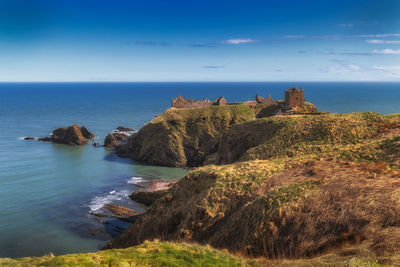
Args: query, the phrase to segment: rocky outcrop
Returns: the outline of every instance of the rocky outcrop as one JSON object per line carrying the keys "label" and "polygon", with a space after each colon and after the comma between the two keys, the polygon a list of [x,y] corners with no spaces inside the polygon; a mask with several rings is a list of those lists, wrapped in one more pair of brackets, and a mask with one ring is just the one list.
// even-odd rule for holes
{"label": "rocky outcrop", "polygon": [[[87,144],[88,142],[88,138],[85,138],[80,127],[76,124],[75,124],[68,127],[62,127],[57,129],[53,131],[51,138],[50,138],[52,142],[57,143],[71,145],[80,145]],[[87,133],[91,133],[84,127],[83,126],[85,133],[86,136],[91,136]]]}
{"label": "rocky outcrop", "polygon": [[134,210],[123,206],[112,204],[106,204],[104,207],[108,210],[112,212],[114,214],[120,216],[134,216],[139,214]]}
{"label": "rocky outcrop", "polygon": [[119,144],[121,144],[127,141],[130,136],[134,133],[135,133],[135,130],[131,128],[120,126],[119,126],[110,134],[107,135],[104,142],[104,146],[109,147],[115,147]]}
{"label": "rocky outcrop", "polygon": [[115,130],[122,132],[131,132],[135,131],[134,129],[127,127],[120,126]]}
{"label": "rocky outcrop", "polygon": [[84,138],[89,139],[94,139],[95,137],[95,135],[88,130],[85,126],[83,126],[79,129],[81,129],[82,134]]}
{"label": "rocky outcrop", "polygon": [[254,113],[251,108],[245,105],[229,105],[227,106],[212,106],[207,108],[189,109],[177,109],[173,108],[168,110],[145,125],[135,134],[129,138],[127,144],[117,146],[117,152],[119,156],[126,157],[156,165],[171,166],[197,166],[202,165],[207,156],[217,152],[219,143],[222,136],[229,128],[233,124],[254,119]]}
{"label": "rocky outcrop", "polygon": [[36,138],[34,137],[25,137],[22,139],[27,140],[36,140]]}
{"label": "rocky outcrop", "polygon": [[104,142],[104,146],[107,147],[116,147],[117,145],[117,141],[113,134],[108,134],[105,139]]}

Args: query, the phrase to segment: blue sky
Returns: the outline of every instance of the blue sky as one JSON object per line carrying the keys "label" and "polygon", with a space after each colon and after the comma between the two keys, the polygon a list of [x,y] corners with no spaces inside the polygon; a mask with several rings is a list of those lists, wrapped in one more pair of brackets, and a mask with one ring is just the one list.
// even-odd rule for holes
{"label": "blue sky", "polygon": [[323,0],[281,0],[277,1],[193,0],[178,1],[174,0],[24,0],[0,0],[0,81],[189,81],[400,81],[400,1],[396,0]]}

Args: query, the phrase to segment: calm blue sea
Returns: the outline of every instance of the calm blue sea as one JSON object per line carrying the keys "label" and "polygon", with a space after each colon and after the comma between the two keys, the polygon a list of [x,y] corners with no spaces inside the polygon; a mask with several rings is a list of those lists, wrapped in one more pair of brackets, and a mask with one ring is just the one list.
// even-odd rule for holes
{"label": "calm blue sea", "polygon": [[375,111],[385,114],[400,112],[400,83],[331,83],[284,82],[280,83],[34,83],[0,83],[0,257],[40,256],[51,252],[57,255],[67,253],[97,251],[111,238],[102,232],[110,226],[97,221],[88,211],[101,208],[104,203],[111,202],[121,203],[138,209],[142,208],[127,200],[127,195],[138,188],[134,184],[141,180],[174,179],[182,177],[187,171],[179,169],[149,166],[116,157],[111,150],[100,147],[96,148],[90,145],[75,147],[21,140],[25,136],[46,137],[54,128],[75,123],[86,126],[95,133],[98,141],[102,142],[107,134],[118,126],[132,127],[137,129],[170,106],[171,98],[180,94],[192,97],[213,99],[222,95],[232,102],[236,102],[254,99],[255,94],[264,95],[271,94],[274,99],[282,99],[284,90],[291,86],[304,87],[306,100],[314,103],[319,110],[333,112]]}

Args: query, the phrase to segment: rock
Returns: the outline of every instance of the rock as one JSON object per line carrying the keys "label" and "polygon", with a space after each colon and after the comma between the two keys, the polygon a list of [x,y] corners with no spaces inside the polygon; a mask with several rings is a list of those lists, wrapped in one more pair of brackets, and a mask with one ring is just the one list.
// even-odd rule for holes
{"label": "rock", "polygon": [[115,147],[117,146],[117,142],[115,137],[113,136],[115,135],[109,134],[108,134],[105,139],[104,142],[104,146],[107,147]]}
{"label": "rock", "polygon": [[36,140],[36,138],[34,137],[24,137],[24,140]]}
{"label": "rock", "polygon": [[115,129],[122,132],[129,132],[136,131],[134,129],[126,127],[120,126]]}
{"label": "rock", "polygon": [[70,145],[82,145],[88,143],[88,141],[83,135],[81,129],[77,124],[67,127],[62,127],[55,130],[53,132],[51,139],[52,142]]}
{"label": "rock", "polygon": [[100,143],[99,142],[95,142],[94,141],[93,146],[96,147],[100,146]]}
{"label": "rock", "polygon": [[88,139],[92,139],[95,138],[95,135],[88,130],[85,126],[82,126],[80,129],[84,138]]}
{"label": "rock", "polygon": [[51,138],[49,137],[40,137],[42,138],[38,138],[37,140],[43,142],[51,142]]}
{"label": "rock", "polygon": [[100,211],[100,213],[90,212],[91,215],[99,217],[105,217],[108,216],[104,213],[101,213]]}
{"label": "rock", "polygon": [[131,136],[123,133],[114,133],[111,135],[113,135],[117,142],[124,142]]}
{"label": "rock", "polygon": [[140,190],[130,195],[130,198],[134,201],[138,203],[144,204],[145,206],[149,206],[153,204],[155,201],[159,199],[165,195],[167,190],[149,191],[144,191]]}
{"label": "rock", "polygon": [[110,211],[114,214],[118,216],[132,216],[139,215],[137,214],[139,213],[132,209],[118,205],[112,204],[106,204],[104,207]]}

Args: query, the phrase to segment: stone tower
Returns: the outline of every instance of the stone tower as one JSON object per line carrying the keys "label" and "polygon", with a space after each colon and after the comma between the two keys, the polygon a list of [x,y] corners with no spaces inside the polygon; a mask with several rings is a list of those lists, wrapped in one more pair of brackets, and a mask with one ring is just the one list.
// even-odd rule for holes
{"label": "stone tower", "polygon": [[305,101],[303,88],[300,89],[300,91],[296,88],[290,88],[289,90],[285,91],[285,104],[290,107],[293,108],[299,107],[303,107]]}

